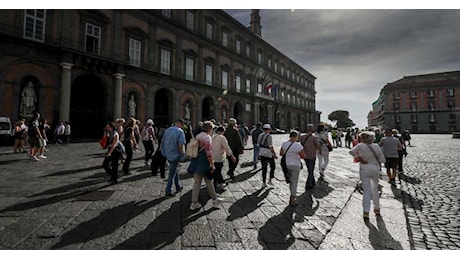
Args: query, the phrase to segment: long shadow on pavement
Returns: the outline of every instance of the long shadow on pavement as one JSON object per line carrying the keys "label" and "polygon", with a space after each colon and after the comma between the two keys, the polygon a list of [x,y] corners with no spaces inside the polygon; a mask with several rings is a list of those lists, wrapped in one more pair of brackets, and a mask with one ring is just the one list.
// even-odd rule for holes
{"label": "long shadow on pavement", "polygon": [[249,170],[237,175],[235,175],[235,177],[232,182],[236,183],[237,182],[241,182],[245,181],[249,179],[255,175],[258,174],[256,173],[262,170],[260,169],[253,169]]}
{"label": "long shadow on pavement", "polygon": [[266,189],[263,193],[261,192],[265,189],[261,188],[253,193],[245,196],[235,202],[230,206],[229,211],[230,215],[227,218],[228,221],[232,221],[239,218],[246,216],[255,210],[263,205],[263,200],[267,197],[269,193],[269,189]]}
{"label": "long shadow on pavement", "polygon": [[[173,203],[168,210],[156,217],[152,223],[147,226],[147,228],[116,246],[112,249],[118,250],[137,249],[161,249],[175,242],[178,237],[183,233],[184,227],[198,219],[218,209],[212,208],[208,210],[204,210],[197,213],[196,211],[191,211],[188,209],[191,199],[191,195],[192,191],[191,190],[181,196],[180,200]],[[177,225],[176,221],[180,221],[179,225]]]}
{"label": "long shadow on pavement", "polygon": [[386,227],[385,223],[381,217],[377,217],[377,229],[367,218],[365,221],[366,226],[369,228],[369,240],[373,248],[377,250],[391,249],[396,250],[403,250],[401,243],[395,240],[388,231]]}
{"label": "long shadow on pavement", "polygon": [[80,173],[82,172],[95,170],[102,169],[102,165],[96,165],[98,166],[86,167],[88,168],[83,168],[68,170],[60,171],[51,173],[41,177],[43,178],[45,177],[60,176],[73,174]]}
{"label": "long shadow on pavement", "polygon": [[293,215],[295,211],[295,208],[291,206],[287,206],[280,214],[273,217],[267,220],[265,224],[259,229],[258,236],[258,242],[262,245],[264,249],[281,250],[287,249],[295,242],[295,238],[292,233],[292,229],[294,225]]}
{"label": "long shadow on pavement", "polygon": [[398,189],[395,187],[391,187],[392,192],[397,200],[401,202],[406,206],[410,207],[416,210],[421,210],[424,204],[423,200],[422,200],[415,198],[410,194],[405,191]]}
{"label": "long shadow on pavement", "polygon": [[63,234],[59,242],[53,245],[50,249],[59,249],[71,244],[83,243],[112,233],[130,220],[141,214],[148,209],[158,204],[167,199],[168,198],[162,197],[148,202],[144,200],[137,202],[132,201],[104,211],[100,213],[100,215],[88,221],[82,223],[73,229]]}

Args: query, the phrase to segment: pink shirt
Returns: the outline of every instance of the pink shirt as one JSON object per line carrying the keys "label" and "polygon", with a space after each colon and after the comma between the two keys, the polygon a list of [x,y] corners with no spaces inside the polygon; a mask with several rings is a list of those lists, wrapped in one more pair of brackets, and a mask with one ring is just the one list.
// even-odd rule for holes
{"label": "pink shirt", "polygon": [[204,149],[207,156],[212,156],[212,151],[213,149],[212,144],[212,140],[210,135],[204,132],[200,132],[196,137],[196,138],[199,142],[199,150]]}

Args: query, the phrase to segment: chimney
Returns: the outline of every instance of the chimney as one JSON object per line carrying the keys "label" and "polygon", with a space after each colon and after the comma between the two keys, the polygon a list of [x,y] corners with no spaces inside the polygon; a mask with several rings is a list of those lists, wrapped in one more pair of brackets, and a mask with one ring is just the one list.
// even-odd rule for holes
{"label": "chimney", "polygon": [[255,34],[261,37],[261,29],[262,27],[260,22],[261,18],[259,14],[260,9],[252,9],[251,16],[250,26],[250,30]]}

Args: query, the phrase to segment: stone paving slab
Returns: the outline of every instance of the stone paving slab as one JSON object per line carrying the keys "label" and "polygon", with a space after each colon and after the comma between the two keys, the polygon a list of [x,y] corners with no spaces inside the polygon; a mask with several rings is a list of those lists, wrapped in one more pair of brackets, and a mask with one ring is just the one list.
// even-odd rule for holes
{"label": "stone paving slab", "polygon": [[[299,206],[294,208],[287,205],[290,190],[284,180],[278,160],[273,187],[262,188],[260,166],[255,170],[251,167],[237,168],[235,180],[219,196],[223,201],[218,209],[211,208],[211,202],[205,188],[200,191],[201,210],[189,211],[193,180],[186,170],[188,163],[182,163],[179,169],[183,190],[171,198],[164,198],[165,181],[158,176],[152,178],[149,168],[143,167],[143,152],[134,153],[130,176],[121,176],[118,185],[107,186],[108,177],[102,169],[103,151],[94,143],[74,143],[67,146],[50,146],[47,159],[37,162],[28,160],[24,154],[12,154],[6,147],[0,147],[0,248],[9,249],[133,249],[224,250],[292,249],[296,250],[319,249],[368,249],[397,248],[399,243],[402,249],[409,249],[406,228],[398,222],[405,219],[401,199],[391,198],[392,193],[382,199],[384,219],[384,225],[371,221],[367,227],[361,218],[361,195],[354,191],[358,180],[357,167],[345,148],[335,149],[330,155],[330,163],[323,179],[316,171],[317,184],[313,190],[305,191],[306,169],[302,171],[298,186]],[[76,197],[92,191],[114,191],[106,201],[77,201]],[[281,143],[287,139],[287,135],[274,135],[274,144],[278,153]],[[239,162],[252,161],[252,151],[248,145]],[[348,232],[342,225],[363,229],[359,234]],[[391,237],[382,232],[380,228],[386,228]],[[392,221],[386,219],[387,214],[392,217]],[[224,176],[227,170],[225,163]]]}

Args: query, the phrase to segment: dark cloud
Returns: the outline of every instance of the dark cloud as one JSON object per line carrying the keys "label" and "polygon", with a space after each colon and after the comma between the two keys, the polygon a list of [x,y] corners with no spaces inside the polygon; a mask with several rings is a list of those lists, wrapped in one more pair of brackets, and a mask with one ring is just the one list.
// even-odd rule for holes
{"label": "dark cloud", "polygon": [[[345,101],[352,101],[354,111],[349,111],[354,122],[359,116],[359,126],[365,126],[367,113],[371,108],[371,103],[377,99],[381,88],[387,83],[395,81],[405,76],[456,70],[460,69],[460,14],[460,10],[391,10],[294,10],[261,10],[262,38],[317,77],[317,109],[322,110],[322,119],[326,120],[328,114],[333,110],[340,109],[343,103],[331,102],[336,96]],[[251,10],[232,10],[228,13],[245,25],[249,24]]]}

